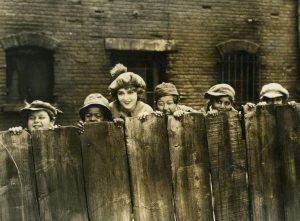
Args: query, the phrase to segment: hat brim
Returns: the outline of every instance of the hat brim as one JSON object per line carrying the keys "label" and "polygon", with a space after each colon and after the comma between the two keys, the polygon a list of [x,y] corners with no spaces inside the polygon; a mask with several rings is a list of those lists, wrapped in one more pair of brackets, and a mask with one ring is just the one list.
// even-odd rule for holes
{"label": "hat brim", "polygon": [[261,95],[261,100],[263,97],[270,98],[285,97],[287,97],[285,95],[279,92],[275,91],[271,91],[266,93],[262,96]]}
{"label": "hat brim", "polygon": [[53,119],[57,118],[56,117],[54,113],[48,109],[46,108],[36,108],[32,107],[30,108],[23,108],[20,110],[21,114],[24,114],[22,115],[26,116],[28,115],[30,111],[43,111],[47,112],[49,116]]}
{"label": "hat brim", "polygon": [[204,96],[207,100],[208,99],[212,97],[227,96],[231,97],[227,94],[218,92],[206,92]]}
{"label": "hat brim", "polygon": [[112,114],[109,108],[108,108],[104,105],[102,105],[98,103],[91,103],[86,105],[85,105],[79,109],[79,115],[82,121],[83,120],[84,122],[84,116],[87,109],[91,106],[98,106],[104,110],[106,114],[106,115],[109,119],[107,120],[112,120]]}

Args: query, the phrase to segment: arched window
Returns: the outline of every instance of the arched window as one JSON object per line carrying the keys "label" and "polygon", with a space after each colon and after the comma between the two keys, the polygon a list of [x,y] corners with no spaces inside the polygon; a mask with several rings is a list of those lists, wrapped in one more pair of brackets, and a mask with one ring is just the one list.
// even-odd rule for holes
{"label": "arched window", "polygon": [[54,59],[52,50],[44,49],[39,47],[31,46],[19,46],[21,47],[10,48],[6,50],[6,62],[7,66],[6,71],[6,81],[8,101],[10,103],[18,103],[22,102],[26,100],[30,102],[36,99],[39,99],[44,101],[53,102],[53,96],[54,76],[53,71]]}

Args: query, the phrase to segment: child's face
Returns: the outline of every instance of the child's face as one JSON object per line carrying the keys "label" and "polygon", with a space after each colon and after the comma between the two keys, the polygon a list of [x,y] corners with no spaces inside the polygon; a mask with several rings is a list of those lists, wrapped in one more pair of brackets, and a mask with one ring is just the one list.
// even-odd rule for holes
{"label": "child's face", "polygon": [[97,107],[89,107],[85,113],[84,118],[85,122],[89,123],[90,122],[99,122],[104,121],[104,115],[101,108]]}
{"label": "child's face", "polygon": [[54,120],[51,120],[49,115],[46,111],[40,110],[42,111],[37,110],[39,111],[31,111],[28,117],[28,127],[29,131],[36,130],[46,130],[53,126],[54,124]]}
{"label": "child's face", "polygon": [[158,110],[161,111],[166,114],[173,114],[176,110],[177,105],[176,105],[174,101],[174,97],[171,95],[167,95],[169,96],[164,96],[159,99],[158,100],[156,104]]}
{"label": "child's face", "polygon": [[118,90],[117,95],[119,101],[121,105],[125,110],[129,111],[133,111],[135,108],[137,103],[138,97],[137,92],[133,89],[135,88],[122,88]]}
{"label": "child's face", "polygon": [[264,98],[264,100],[265,100],[267,104],[283,104],[283,98],[281,95],[280,97],[270,98]]}
{"label": "child's face", "polygon": [[227,96],[222,96],[224,97],[219,97],[212,101],[212,109],[220,111],[228,111],[232,109],[232,103],[229,97]]}

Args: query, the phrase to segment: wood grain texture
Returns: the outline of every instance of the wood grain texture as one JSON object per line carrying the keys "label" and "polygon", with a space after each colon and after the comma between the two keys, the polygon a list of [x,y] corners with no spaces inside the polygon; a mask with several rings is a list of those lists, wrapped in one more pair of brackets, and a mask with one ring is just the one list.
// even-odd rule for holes
{"label": "wood grain texture", "polygon": [[205,117],[201,114],[189,114],[184,116],[179,120],[169,116],[168,123],[169,146],[171,159],[173,183],[175,196],[176,220],[181,221],[189,220],[190,221],[208,221],[213,220],[212,198],[211,194],[209,170],[209,159],[207,147],[205,124]]}
{"label": "wood grain texture", "polygon": [[77,130],[71,127],[67,127],[58,129],[54,131],[34,131],[32,138],[33,149],[37,182],[38,202],[39,200],[41,220],[49,221],[64,220],[81,221],[88,220],[85,194],[84,189],[83,172],[81,150],[80,144],[81,145]]}
{"label": "wood grain texture", "polygon": [[32,220],[33,221],[38,220],[39,216],[38,203],[36,199],[36,195],[34,169],[33,164],[32,149],[30,141],[30,135],[24,131],[19,135],[13,135],[9,132],[2,132],[0,135],[0,212],[0,220],[7,221],[11,220],[22,221]]}
{"label": "wood grain texture", "polygon": [[280,150],[277,140],[278,136],[277,135],[275,111],[275,106],[266,106],[264,107],[258,106],[251,112],[245,114],[245,127],[248,157],[249,186],[250,190],[251,208],[253,219],[253,221],[280,221],[284,220],[283,206],[283,202],[281,198],[280,161]]}
{"label": "wood grain texture", "polygon": [[146,120],[141,121],[136,118],[126,118],[125,124],[125,128],[127,147],[130,169],[132,185],[134,219],[137,221],[147,221],[174,220],[173,198],[172,195],[171,170],[168,146],[168,139],[167,134],[166,119],[162,117],[148,116]]}
{"label": "wood grain texture", "polygon": [[102,220],[117,221],[122,220],[127,221],[131,220],[131,204],[129,184],[128,167],[124,135],[124,129],[116,127],[113,122],[103,122],[95,124],[86,124],[84,132],[81,136],[85,183],[87,197],[89,216],[91,221]]}
{"label": "wood grain texture", "polygon": [[279,142],[281,149],[282,171],[282,176],[281,178],[283,187],[282,188],[283,192],[284,212],[286,221],[292,221],[300,219],[300,103],[295,108],[288,106],[282,106],[277,108],[277,119]]}
{"label": "wood grain texture", "polygon": [[247,181],[246,150],[244,141],[242,138],[241,126],[237,112],[229,112],[227,113],[221,113],[217,116],[206,116],[206,124],[208,144],[209,156],[211,167],[211,174],[214,202],[214,206],[215,216],[217,221],[239,221],[241,220],[246,221],[250,219],[249,208],[249,203]]}

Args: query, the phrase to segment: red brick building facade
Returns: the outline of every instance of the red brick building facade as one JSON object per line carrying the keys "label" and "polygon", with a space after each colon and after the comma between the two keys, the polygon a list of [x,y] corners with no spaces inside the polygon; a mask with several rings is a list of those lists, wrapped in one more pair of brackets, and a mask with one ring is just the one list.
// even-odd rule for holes
{"label": "red brick building facade", "polygon": [[153,0],[139,1],[127,0],[72,0],[60,1],[15,0],[11,1],[1,1],[0,16],[0,129],[4,130],[11,126],[21,124],[17,112],[23,100],[42,99],[55,103],[65,112],[59,121],[64,125],[72,124],[78,120],[78,110],[87,94],[94,92],[98,92],[108,95],[107,88],[111,80],[109,71],[115,63],[122,62],[131,70],[143,76],[148,84],[148,102],[152,103],[152,93],[154,86],[162,81],[169,81],[175,83],[181,94],[183,103],[198,109],[206,103],[202,95],[212,84],[226,81],[236,88],[238,102],[256,100],[262,84],[273,82],[279,82],[289,90],[292,99],[299,101],[299,85],[298,62],[299,58],[298,1],[240,1],[236,0],[220,1],[209,1],[189,0],[185,1]]}

